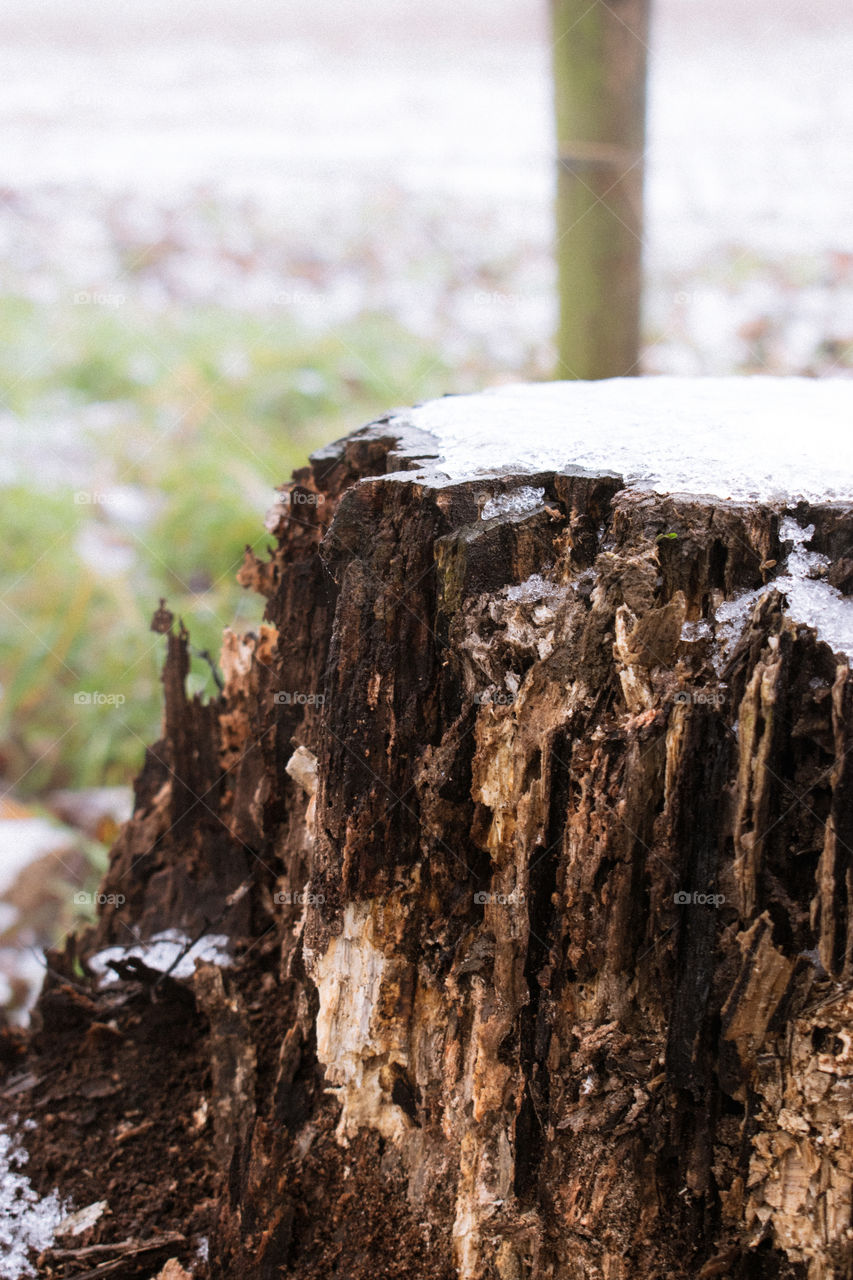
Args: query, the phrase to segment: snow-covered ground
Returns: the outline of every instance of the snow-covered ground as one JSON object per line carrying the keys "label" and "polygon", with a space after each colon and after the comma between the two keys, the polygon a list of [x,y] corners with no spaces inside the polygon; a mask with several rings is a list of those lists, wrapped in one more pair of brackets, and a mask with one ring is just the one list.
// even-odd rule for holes
{"label": "snow-covered ground", "polygon": [[[554,312],[551,236],[552,162],[547,4],[518,0],[377,1],[356,7],[312,0],[173,0],[120,9],[104,0],[41,0],[28,7],[0,0],[0,113],[5,141],[0,160],[0,280],[34,296],[119,306],[129,296],[157,303],[201,299],[241,308],[285,307],[321,327],[365,309],[391,312],[461,362],[474,359],[501,375],[547,371]],[[836,0],[752,1],[656,0],[652,46],[647,192],[647,371],[686,373],[844,371],[853,334],[853,170],[852,7]]]}
{"label": "snow-covered ground", "polygon": [[2,1128],[0,1128],[0,1276],[5,1280],[19,1280],[36,1274],[30,1261],[31,1251],[40,1252],[51,1244],[64,1215],[57,1191],[40,1200],[25,1175],[19,1171],[29,1158],[26,1150]]}

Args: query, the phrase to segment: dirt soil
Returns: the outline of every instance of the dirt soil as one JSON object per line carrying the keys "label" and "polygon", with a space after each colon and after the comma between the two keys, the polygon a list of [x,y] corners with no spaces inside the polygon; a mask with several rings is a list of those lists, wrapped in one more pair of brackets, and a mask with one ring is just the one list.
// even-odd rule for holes
{"label": "dirt soil", "polygon": [[[73,977],[75,945],[71,940],[65,953],[51,953],[52,970],[38,1005],[31,1033],[9,1025],[0,1029],[0,1121],[28,1151],[27,1176],[40,1198],[57,1189],[71,1212],[105,1199],[110,1207],[93,1226],[75,1236],[58,1237],[53,1247],[34,1260],[38,1275],[54,1280],[101,1276],[156,1277],[167,1258],[177,1258],[195,1280],[209,1280],[208,1247],[216,1221],[218,1197],[227,1191],[230,1170],[218,1165],[212,1121],[206,1102],[212,1087],[210,1022],[198,1006],[191,981],[164,980],[155,991],[156,971],[138,966],[140,981],[130,976],[101,990],[87,975]],[[413,1218],[406,1201],[404,1172],[380,1136],[365,1133],[344,1149],[334,1137],[339,1109],[331,1097],[317,1115],[316,1096],[323,1084],[312,1075],[295,1081],[279,1108],[286,1127],[314,1110],[313,1143],[306,1156],[295,1150],[282,1169],[289,1262],[274,1274],[311,1280],[453,1280],[433,1255],[423,1228]],[[289,1002],[274,975],[274,950],[246,942],[247,952],[228,973],[228,984],[245,1006],[257,1056],[257,1090],[263,1096],[274,1086],[277,1048],[287,1030]],[[17,1119],[24,1108],[38,1125],[25,1129]],[[379,1219],[373,1210],[380,1200],[388,1211]],[[116,1245],[132,1242],[136,1250],[116,1251]]]}
{"label": "dirt soil", "polygon": [[[56,1186],[74,1210],[105,1199],[110,1209],[89,1229],[76,1237],[57,1238],[57,1251],[179,1234],[185,1241],[156,1262],[175,1255],[200,1278],[209,1274],[197,1254],[210,1230],[215,1197],[225,1174],[216,1165],[205,1130],[203,1101],[210,1075],[205,1020],[195,1007],[189,984],[174,982],[155,1000],[147,984],[126,980],[99,993],[90,983],[52,979],[37,1008],[40,1026],[29,1039],[18,1030],[6,1030],[2,1043],[5,1072],[0,1119],[14,1131],[11,1119],[24,1105],[38,1126],[17,1136],[31,1156],[25,1169],[37,1193],[47,1196]],[[95,1256],[83,1254],[79,1262],[55,1260],[51,1249],[40,1262],[39,1274],[63,1279],[88,1271]],[[141,1271],[126,1270],[123,1274],[154,1274],[147,1262]]]}

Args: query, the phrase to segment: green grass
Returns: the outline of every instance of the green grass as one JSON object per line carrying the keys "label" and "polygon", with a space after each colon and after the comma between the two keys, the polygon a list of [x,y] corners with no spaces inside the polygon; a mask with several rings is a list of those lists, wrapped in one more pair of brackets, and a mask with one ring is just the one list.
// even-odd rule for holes
{"label": "green grass", "polygon": [[[0,489],[0,768],[6,784],[29,796],[56,786],[84,786],[128,780],[137,772],[145,745],[158,737],[161,709],[160,669],[165,641],[148,630],[160,596],[188,625],[193,646],[217,655],[223,626],[251,627],[262,617],[263,601],[239,588],[234,579],[247,542],[261,555],[269,541],[262,522],[275,490],[317,445],[344,434],[392,406],[452,390],[444,367],[426,345],[379,316],[367,316],[345,328],[315,334],[299,328],[283,313],[245,315],[208,308],[153,312],[132,305],[46,305],[9,297],[0,301],[0,388],[31,455],[29,472]],[[100,498],[117,485],[151,496],[146,518],[135,526],[115,519]],[[211,694],[215,688],[207,665],[195,660],[189,687]],[[122,554],[131,563],[118,572],[84,548],[93,545]],[[50,424],[67,424],[68,445],[40,442]],[[125,702],[81,705],[74,693],[104,694]],[[8,452],[20,457],[21,441]]]}

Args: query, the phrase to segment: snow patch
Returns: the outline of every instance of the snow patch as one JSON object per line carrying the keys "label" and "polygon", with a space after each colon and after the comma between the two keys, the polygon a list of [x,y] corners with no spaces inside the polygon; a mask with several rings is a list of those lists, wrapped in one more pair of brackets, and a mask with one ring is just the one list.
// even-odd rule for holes
{"label": "snow patch", "polygon": [[74,848],[76,841],[75,833],[40,816],[29,816],[17,818],[5,818],[0,821],[0,893],[6,893],[26,866],[50,854],[58,855]]}
{"label": "snow patch", "polygon": [[29,945],[20,934],[16,945],[0,946],[0,1005],[6,1005],[6,1014],[10,1021],[18,1025],[25,1025],[41,989],[45,971],[44,961],[35,945]]}
{"label": "snow patch", "polygon": [[619,472],[629,485],[657,491],[712,495],[745,501],[853,499],[853,382],[843,379],[774,378],[761,376],[717,379],[658,376],[586,382],[529,383],[498,387],[476,395],[451,396],[428,402],[398,416],[393,422],[433,433],[442,454],[441,468],[456,480],[494,471],[497,465],[531,473],[577,465],[589,470]]}
{"label": "snow patch", "polygon": [[683,624],[680,637],[683,642],[694,643],[711,637],[712,633],[709,623],[703,620],[696,621],[687,621]]}
{"label": "snow patch", "polygon": [[41,1200],[31,1186],[28,1179],[17,1170],[28,1161],[28,1152],[16,1144],[7,1131],[0,1125],[0,1279],[5,1280],[16,1280],[37,1274],[29,1260],[31,1251],[41,1252],[53,1243],[55,1232],[64,1215],[64,1210],[56,1190]]}
{"label": "snow patch", "polygon": [[507,588],[507,599],[516,603],[535,603],[564,594],[564,589],[557,584],[544,579],[538,574],[533,574],[523,582]]}
{"label": "snow patch", "polygon": [[483,507],[481,517],[485,520],[504,515],[521,515],[529,513],[544,504],[545,494],[544,489],[531,486],[522,486],[512,491],[489,498]]}
{"label": "snow patch", "polygon": [[823,579],[822,575],[829,563],[827,556],[806,550],[806,545],[814,535],[814,525],[803,527],[787,516],[780,525],[780,539],[794,543],[786,564],[786,572],[768,584],[722,604],[716,611],[717,638],[722,641],[725,650],[729,650],[747,624],[756,603],[771,589],[778,589],[787,598],[787,611],[794,620],[815,629],[819,638],[837,652],[853,658],[853,601]]}
{"label": "snow patch", "polygon": [[[179,930],[171,929],[154,935],[150,940],[125,948],[118,946],[106,948],[91,958],[89,964],[93,971],[101,977],[101,986],[107,986],[118,981],[118,975],[108,968],[108,961],[137,957],[151,968],[166,971],[190,942],[190,938]],[[228,950],[229,940],[228,935],[210,934],[200,939],[190,947],[171,971],[171,977],[186,978],[193,976],[196,959],[224,967],[230,966],[231,958]]]}

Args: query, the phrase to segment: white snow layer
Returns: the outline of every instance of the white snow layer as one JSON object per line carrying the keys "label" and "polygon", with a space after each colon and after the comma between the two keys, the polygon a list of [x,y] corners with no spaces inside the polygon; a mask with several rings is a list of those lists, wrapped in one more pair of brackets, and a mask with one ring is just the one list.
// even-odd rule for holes
{"label": "white snow layer", "polygon": [[[154,935],[150,940],[125,948],[118,946],[106,948],[91,958],[89,963],[93,971],[101,977],[101,984],[105,986],[118,981],[118,975],[107,967],[108,961],[138,957],[151,968],[166,971],[190,942],[190,938],[178,930],[170,929]],[[175,978],[188,978],[194,973],[196,960],[202,960],[224,967],[230,966],[231,960],[228,950],[229,938],[225,935],[205,935],[192,946],[171,971],[171,976]]]}
{"label": "white snow layer", "polygon": [[500,515],[521,515],[532,511],[544,503],[545,493],[543,487],[536,488],[529,486],[522,486],[513,491],[488,498],[483,507],[481,518],[487,520]]}
{"label": "white snow layer", "polygon": [[540,574],[533,574],[522,583],[509,586],[506,592],[508,600],[518,603],[535,603],[556,596],[562,595],[565,589],[556,583],[542,578]]}
{"label": "white snow layer", "polygon": [[38,815],[19,818],[7,818],[0,820],[0,893],[5,894],[15,881],[23,869],[31,863],[50,854],[59,855],[74,848],[77,838],[74,832]]}
{"label": "white snow layer", "polygon": [[787,599],[787,611],[794,620],[816,629],[819,639],[825,642],[835,651],[853,659],[853,599],[845,597],[821,577],[829,563],[826,556],[805,550],[805,545],[815,533],[813,524],[803,528],[790,518],[785,518],[780,527],[780,539],[795,543],[786,563],[786,572],[768,584],[722,604],[716,611],[717,635],[728,649],[737,638],[750,618],[754,605],[772,588],[778,589]]}
{"label": "white snow layer", "polygon": [[26,1177],[16,1170],[28,1160],[28,1153],[14,1143],[10,1135],[0,1126],[0,1279],[5,1280],[17,1280],[36,1274],[29,1260],[31,1249],[40,1252],[52,1244],[56,1229],[63,1217],[63,1209],[56,1191],[40,1200]]}
{"label": "white snow layer", "polygon": [[433,434],[439,442],[443,469],[457,480],[511,468],[527,473],[573,466],[617,472],[632,486],[658,491],[708,495],[741,500],[780,501],[803,498],[812,501],[853,499],[853,380],[753,377],[688,379],[663,376],[596,381],[517,384],[495,388],[476,395],[451,396],[425,403],[396,417],[396,425],[410,424]]}

